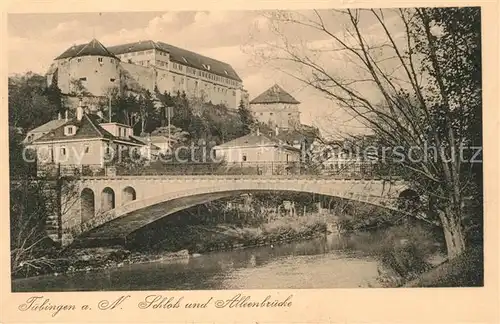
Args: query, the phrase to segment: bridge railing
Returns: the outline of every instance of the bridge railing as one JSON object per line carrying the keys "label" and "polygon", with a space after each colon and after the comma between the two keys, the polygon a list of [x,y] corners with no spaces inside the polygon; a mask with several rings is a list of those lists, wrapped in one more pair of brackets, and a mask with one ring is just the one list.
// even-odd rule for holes
{"label": "bridge railing", "polygon": [[284,176],[346,179],[375,179],[390,178],[395,179],[400,178],[393,174],[385,172],[381,172],[375,166],[366,164],[360,164],[333,170],[329,169],[325,170],[312,169],[300,164],[299,162],[244,162],[230,163],[226,162],[220,163],[173,163],[154,162],[144,165],[115,165],[104,167],[97,165],[59,165],[52,164],[39,166],[38,171],[38,176],[46,177],[57,176],[108,176],[112,177],[117,176],[165,176],[213,175],[270,176]]}

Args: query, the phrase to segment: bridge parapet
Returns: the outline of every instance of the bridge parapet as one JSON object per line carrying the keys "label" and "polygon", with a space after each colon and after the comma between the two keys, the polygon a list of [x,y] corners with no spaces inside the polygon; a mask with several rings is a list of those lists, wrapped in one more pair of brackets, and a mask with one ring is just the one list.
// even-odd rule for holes
{"label": "bridge parapet", "polygon": [[[93,217],[85,221],[81,220],[82,211],[78,208],[68,217],[73,218],[65,230],[75,237],[118,218],[124,217],[137,211],[169,201],[193,196],[212,195],[212,197],[239,192],[274,191],[284,191],[307,192],[354,200],[387,208],[394,209],[394,200],[406,186],[402,181],[351,180],[343,179],[335,179],[324,177],[270,176],[266,177],[258,176],[223,176],[161,176],[154,177],[146,176],[90,177],[83,177],[79,180],[81,190],[93,190],[95,210],[99,210],[97,203],[103,201],[103,191],[107,189],[111,190],[117,195],[112,209],[95,213]],[[125,200],[122,193],[125,188],[134,188],[134,200],[130,201]]]}

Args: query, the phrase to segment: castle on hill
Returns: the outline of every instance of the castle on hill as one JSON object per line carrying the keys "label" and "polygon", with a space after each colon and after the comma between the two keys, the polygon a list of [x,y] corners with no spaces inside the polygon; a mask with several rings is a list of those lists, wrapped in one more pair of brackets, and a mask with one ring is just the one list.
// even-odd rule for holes
{"label": "castle on hill", "polygon": [[137,92],[142,89],[149,90],[152,94],[156,90],[170,93],[185,92],[188,97],[195,97],[214,104],[224,104],[231,109],[236,109],[241,100],[248,105],[248,95],[243,86],[242,81],[231,65],[199,54],[164,43],[150,40],[108,47],[105,46],[96,39],[92,39],[89,43],[72,46],[55,58],[46,75],[48,84],[56,82],[62,93],[71,97],[79,97],[84,99],[84,104],[91,107],[101,100],[105,100],[113,90]]}

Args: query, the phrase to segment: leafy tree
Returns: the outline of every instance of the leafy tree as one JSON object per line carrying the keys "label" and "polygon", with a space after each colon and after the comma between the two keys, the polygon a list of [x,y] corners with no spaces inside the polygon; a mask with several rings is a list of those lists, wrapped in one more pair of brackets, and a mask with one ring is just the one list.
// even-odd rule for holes
{"label": "leafy tree", "polygon": [[46,85],[46,78],[40,75],[31,73],[27,73],[26,75],[9,77],[8,82],[8,90],[9,126],[21,128],[24,131],[30,130],[55,118],[59,108],[51,102],[47,96]]}

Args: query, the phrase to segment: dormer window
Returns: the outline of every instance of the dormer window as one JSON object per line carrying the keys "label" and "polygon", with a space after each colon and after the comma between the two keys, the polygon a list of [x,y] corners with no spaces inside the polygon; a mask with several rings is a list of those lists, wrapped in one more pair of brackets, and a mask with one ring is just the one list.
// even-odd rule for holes
{"label": "dormer window", "polygon": [[75,135],[76,131],[76,126],[72,125],[68,125],[70,126],[65,126],[64,130],[64,134],[67,136],[71,136]]}

